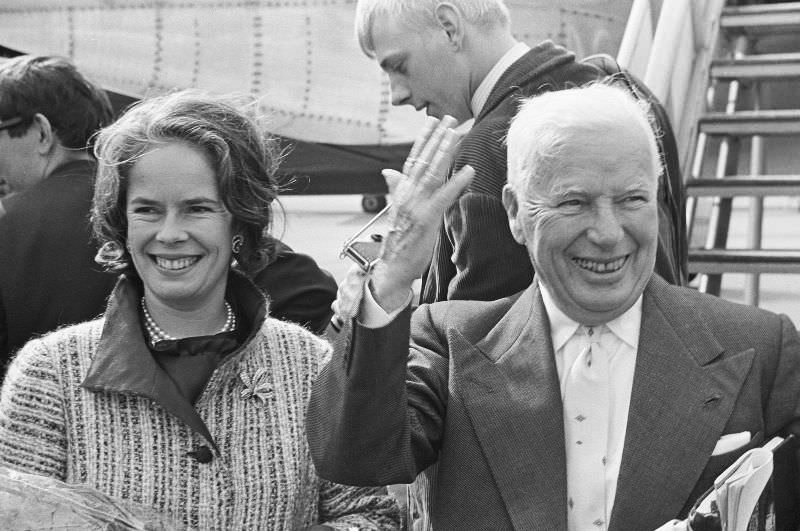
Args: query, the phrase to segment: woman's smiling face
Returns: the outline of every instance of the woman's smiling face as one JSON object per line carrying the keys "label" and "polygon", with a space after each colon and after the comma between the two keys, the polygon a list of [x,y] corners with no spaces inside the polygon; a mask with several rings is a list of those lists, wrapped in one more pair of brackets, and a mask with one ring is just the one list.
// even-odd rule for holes
{"label": "woman's smiling face", "polygon": [[224,297],[228,272],[232,255],[233,218],[220,198],[215,170],[204,153],[191,145],[176,141],[157,145],[138,159],[131,167],[127,191],[126,210],[128,225],[127,242],[134,266],[142,280],[148,302],[161,303],[176,309],[191,310],[214,304],[220,304]]}

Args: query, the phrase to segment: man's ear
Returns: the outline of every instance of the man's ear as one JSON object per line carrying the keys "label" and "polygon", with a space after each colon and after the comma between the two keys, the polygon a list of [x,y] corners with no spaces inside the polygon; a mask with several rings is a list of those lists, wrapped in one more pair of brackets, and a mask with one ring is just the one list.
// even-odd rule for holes
{"label": "man's ear", "polygon": [[519,205],[517,196],[512,187],[508,184],[503,186],[502,195],[502,202],[508,217],[510,230],[515,240],[521,245],[525,245],[525,240],[521,225],[517,218],[519,210]]}
{"label": "man's ear", "polygon": [[460,49],[463,40],[464,30],[464,21],[461,12],[452,4],[448,2],[440,2],[435,9],[435,13],[440,26],[446,33],[450,44]]}
{"label": "man's ear", "polygon": [[37,144],[37,151],[43,155],[49,154],[57,142],[57,138],[54,130],[48,119],[42,113],[36,113],[34,116],[32,125],[35,129]]}

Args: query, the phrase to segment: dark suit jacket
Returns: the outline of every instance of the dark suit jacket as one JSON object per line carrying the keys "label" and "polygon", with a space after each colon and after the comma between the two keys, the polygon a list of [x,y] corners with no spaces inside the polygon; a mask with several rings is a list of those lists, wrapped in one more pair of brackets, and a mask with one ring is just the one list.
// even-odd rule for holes
{"label": "dark suit jacket", "polygon": [[88,161],[73,161],[60,166],[47,178],[27,190],[4,200],[7,212],[0,220],[0,380],[4,374],[7,357],[32,337],[52,330],[61,325],[89,320],[101,314],[107,297],[115,283],[115,276],[104,273],[94,261],[97,247],[91,242],[90,212],[96,163]]}
{"label": "dark suit jacket", "polygon": [[[420,301],[428,303],[445,300],[495,300],[523,290],[532,283],[533,269],[525,247],[515,241],[510,232],[507,215],[501,201],[501,191],[506,182],[507,168],[505,137],[512,117],[516,114],[521,98],[548,91],[574,87],[602,78],[607,74],[595,63],[577,62],[574,54],[548,40],[536,46],[512,65],[499,79],[470,131],[463,139],[455,158],[454,171],[469,163],[477,171],[471,184],[455,205],[448,210],[434,250],[431,265],[424,280]],[[672,284],[681,284],[679,259],[675,247],[681,242],[673,240],[674,227],[660,227],[656,271]],[[664,194],[659,193],[660,204],[665,200]]]}
{"label": "dark suit jacket", "polygon": [[332,275],[318,266],[314,259],[307,255],[294,252],[288,245],[276,240],[276,253],[270,263],[261,271],[253,275],[253,282],[270,297],[269,312],[272,317],[301,324],[313,332],[319,334],[325,330],[333,313],[331,305],[337,294],[337,284]]}
{"label": "dark suit jacket", "polygon": [[[12,354],[32,337],[52,330],[62,325],[90,320],[103,313],[106,301],[117,279],[116,275],[104,273],[94,261],[97,246],[93,243],[88,219],[91,205],[96,164],[88,161],[70,162],[58,168],[46,179],[24,192],[4,200],[8,212],[0,220],[0,382],[4,376],[6,363]],[[275,257],[267,266],[253,276],[253,282],[270,297],[270,314],[274,317],[299,323],[319,334],[325,329],[332,313],[330,306],[336,295],[336,282],[330,274],[320,268],[311,257],[297,253],[277,240]]]}
{"label": "dark suit jacket", "polygon": [[[431,508],[434,529],[443,529],[566,529],[566,478],[562,405],[548,321],[538,288],[532,287],[513,297],[491,302],[453,301],[421,306],[409,326],[409,311],[385,328],[372,330],[358,326],[350,333],[336,338],[333,357],[315,384],[308,411],[307,432],[315,464],[321,476],[344,484],[369,485],[409,482],[435,461],[440,465]],[[673,518],[684,516],[694,499],[746,449],[762,443],[800,415],[800,347],[795,329],[786,317],[675,287],[655,275],[644,292],[642,323],[623,456],[609,529],[619,531],[653,529]],[[751,431],[751,443],[726,455],[711,457],[713,448],[723,434]],[[410,332],[410,352],[405,346]]]}

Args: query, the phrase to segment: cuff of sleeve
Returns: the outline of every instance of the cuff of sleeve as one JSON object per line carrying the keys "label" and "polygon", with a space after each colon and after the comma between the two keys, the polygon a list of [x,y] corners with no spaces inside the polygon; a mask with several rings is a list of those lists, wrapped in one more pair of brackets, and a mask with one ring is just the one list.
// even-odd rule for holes
{"label": "cuff of sleeve", "polygon": [[413,296],[413,291],[409,290],[408,296],[404,304],[390,313],[387,313],[375,300],[368,283],[365,287],[358,320],[361,325],[366,328],[376,329],[386,326],[390,323],[411,303]]}

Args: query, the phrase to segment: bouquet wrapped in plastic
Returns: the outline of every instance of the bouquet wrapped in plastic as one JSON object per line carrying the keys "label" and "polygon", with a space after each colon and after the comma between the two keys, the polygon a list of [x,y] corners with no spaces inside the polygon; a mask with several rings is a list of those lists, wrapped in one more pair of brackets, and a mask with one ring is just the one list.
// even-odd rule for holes
{"label": "bouquet wrapped in plastic", "polygon": [[6,531],[78,529],[92,531],[120,530],[175,531],[182,528],[152,509],[115,499],[86,486],[68,484],[55,479],[16,471],[0,466],[0,528]]}

